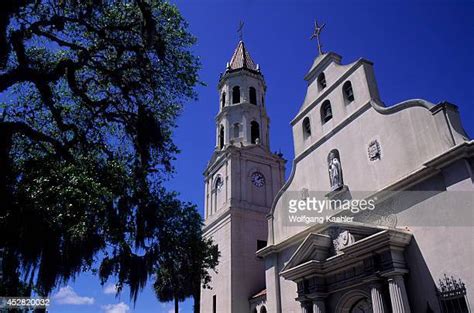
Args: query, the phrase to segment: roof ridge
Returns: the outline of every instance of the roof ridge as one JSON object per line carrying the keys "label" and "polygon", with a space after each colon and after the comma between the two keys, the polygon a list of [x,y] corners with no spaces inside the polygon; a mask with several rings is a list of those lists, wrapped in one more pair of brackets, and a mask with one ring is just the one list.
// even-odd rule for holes
{"label": "roof ridge", "polygon": [[247,58],[246,59],[247,52],[245,48],[245,45],[243,41],[240,41],[242,46],[242,51],[243,63],[243,67],[246,68],[247,68],[246,60]]}

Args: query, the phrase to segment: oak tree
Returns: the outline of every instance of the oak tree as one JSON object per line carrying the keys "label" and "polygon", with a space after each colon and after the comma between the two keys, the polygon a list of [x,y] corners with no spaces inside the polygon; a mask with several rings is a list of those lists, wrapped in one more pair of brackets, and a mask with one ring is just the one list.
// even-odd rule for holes
{"label": "oak tree", "polygon": [[3,278],[0,284],[0,295],[28,295],[32,290],[41,295],[47,295],[56,286],[74,277],[82,271],[91,269],[97,257],[103,279],[116,274],[120,284],[129,284],[133,300],[152,273],[156,272],[156,260],[163,251],[159,241],[160,232],[174,222],[174,207],[180,204],[175,195],[164,188],[164,182],[173,172],[172,162],[178,150],[172,140],[173,127],[185,101],[195,97],[194,87],[198,82],[198,60],[190,50],[195,41],[176,7],[163,0],[3,0],[0,9],[0,247],[3,251]]}

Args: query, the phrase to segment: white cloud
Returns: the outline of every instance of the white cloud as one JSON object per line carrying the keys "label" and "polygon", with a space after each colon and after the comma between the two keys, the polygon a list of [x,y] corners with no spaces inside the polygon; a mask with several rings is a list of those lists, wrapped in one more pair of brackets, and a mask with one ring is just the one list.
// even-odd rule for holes
{"label": "white cloud", "polygon": [[130,312],[130,309],[128,305],[123,302],[121,302],[117,304],[113,304],[103,305],[102,308],[104,311],[104,313],[126,313]]}
{"label": "white cloud", "polygon": [[116,294],[117,292],[117,288],[115,284],[109,284],[105,286],[103,290],[104,294]]}
{"label": "white cloud", "polygon": [[90,297],[82,297],[77,294],[70,285],[65,287],[63,287],[52,297],[55,302],[59,304],[85,305],[90,305],[94,303],[94,298]]}

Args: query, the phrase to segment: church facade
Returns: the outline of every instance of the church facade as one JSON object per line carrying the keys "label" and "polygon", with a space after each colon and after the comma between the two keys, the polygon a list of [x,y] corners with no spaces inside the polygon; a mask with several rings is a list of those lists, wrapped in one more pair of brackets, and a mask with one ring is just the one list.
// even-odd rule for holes
{"label": "church facade", "polygon": [[320,53],[304,78],[308,84],[306,96],[298,114],[291,120],[295,153],[290,176],[285,182],[285,159],[270,151],[269,120],[265,108],[266,85],[263,75],[241,40],[219,81],[219,111],[216,117],[216,147],[205,171],[205,235],[213,238],[221,254],[217,272],[212,274],[211,289],[202,289],[201,313],[261,313],[265,312],[294,313],[379,313],[472,312],[468,303],[474,303],[474,240],[474,143],[464,131],[456,106],[447,102],[435,104],[419,99],[410,100],[388,107],[380,99],[372,63],[364,58],[348,64],[341,63],[341,56],[334,53]]}

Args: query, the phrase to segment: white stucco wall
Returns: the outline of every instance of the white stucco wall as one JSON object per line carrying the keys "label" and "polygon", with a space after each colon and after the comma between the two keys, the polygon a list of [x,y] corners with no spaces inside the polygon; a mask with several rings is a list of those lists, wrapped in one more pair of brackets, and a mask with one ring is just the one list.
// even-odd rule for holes
{"label": "white stucco wall", "polygon": [[[296,300],[296,284],[279,276],[281,270],[301,242],[301,234],[308,226],[288,225],[284,220],[287,216],[288,209],[282,195],[286,192],[299,192],[303,189],[328,192],[330,188],[327,161],[328,153],[335,148],[339,151],[344,180],[350,191],[376,192],[391,186],[421,186],[451,191],[458,190],[473,192],[472,157],[455,161],[458,156],[449,152],[465,144],[472,145],[462,128],[456,108],[449,104],[434,105],[423,100],[408,101],[386,109],[379,97],[372,64],[364,59],[347,65],[341,65],[339,56],[329,55],[318,58],[307,76],[308,88],[304,102],[297,116],[292,120],[295,155],[291,176],[274,201],[269,219],[269,242],[276,250],[265,255],[268,309],[273,312],[301,312],[300,304]],[[421,200],[397,215],[399,227],[407,227],[414,235],[414,240],[407,249],[406,258],[412,274],[408,274],[406,280],[413,312],[425,312],[427,300],[433,310],[438,311],[433,287],[444,273],[460,277],[470,286],[470,294],[474,294],[473,271],[469,268],[474,262],[473,224],[466,224],[432,227],[419,222],[422,216],[435,216],[447,208],[436,204],[436,198]],[[331,100],[333,119],[323,125],[321,121],[320,108],[321,102]],[[369,142],[378,140],[381,150],[381,160],[369,161],[368,152]],[[355,100],[349,104],[344,99],[341,86],[349,79],[352,84]],[[311,135],[308,139],[303,136],[302,120],[309,116],[311,123]],[[323,70],[328,86],[322,90],[317,86],[316,78]],[[472,207],[464,207],[465,220],[474,221]],[[430,287],[431,294],[419,294]],[[428,212],[426,207],[432,207],[436,212]],[[466,146],[462,153],[473,149]],[[433,163],[439,159],[445,163]]]}
{"label": "white stucco wall", "polygon": [[206,236],[212,237],[215,244],[217,244],[220,254],[219,263],[215,272],[210,272],[212,281],[211,281],[210,285],[212,289],[201,289],[201,312],[212,312],[213,304],[213,296],[216,295],[216,300],[217,307],[224,311],[230,312],[231,308],[231,304],[229,296],[231,293],[231,246],[230,242],[231,234],[230,216],[225,221],[206,232]]}
{"label": "white stucco wall", "polygon": [[[462,139],[465,134],[457,134],[449,126],[442,109],[435,113],[426,106],[424,102],[414,102],[399,109],[387,110],[381,106],[376,93],[369,90],[377,90],[369,79],[372,75],[371,65],[366,62],[357,62],[347,66],[332,65],[338,69],[344,68],[347,72],[336,72],[344,77],[340,82],[351,80],[355,98],[354,102],[347,104],[342,100],[342,85],[330,86],[331,70],[325,70],[329,93],[323,97],[318,96],[310,107],[310,100],[306,100],[297,118],[293,120],[293,130],[296,155],[291,176],[280,193],[287,191],[299,191],[306,188],[312,191],[330,191],[327,161],[328,153],[335,148],[339,151],[345,184],[353,191],[377,191],[384,188],[423,167],[423,163],[453,147],[455,143],[451,133]],[[301,228],[284,226],[282,219],[287,216],[287,211],[281,197],[277,196],[276,202],[273,208],[273,233],[270,237],[276,244],[300,232]],[[320,105],[326,99],[330,99],[333,110],[333,119],[322,125],[320,118]],[[380,160],[370,161],[368,155],[369,143],[376,139],[380,144],[382,156]],[[312,133],[310,138],[304,138],[301,124],[304,116],[309,116],[312,123]],[[310,84],[308,90],[316,87]],[[455,123],[459,119],[454,118]]]}

